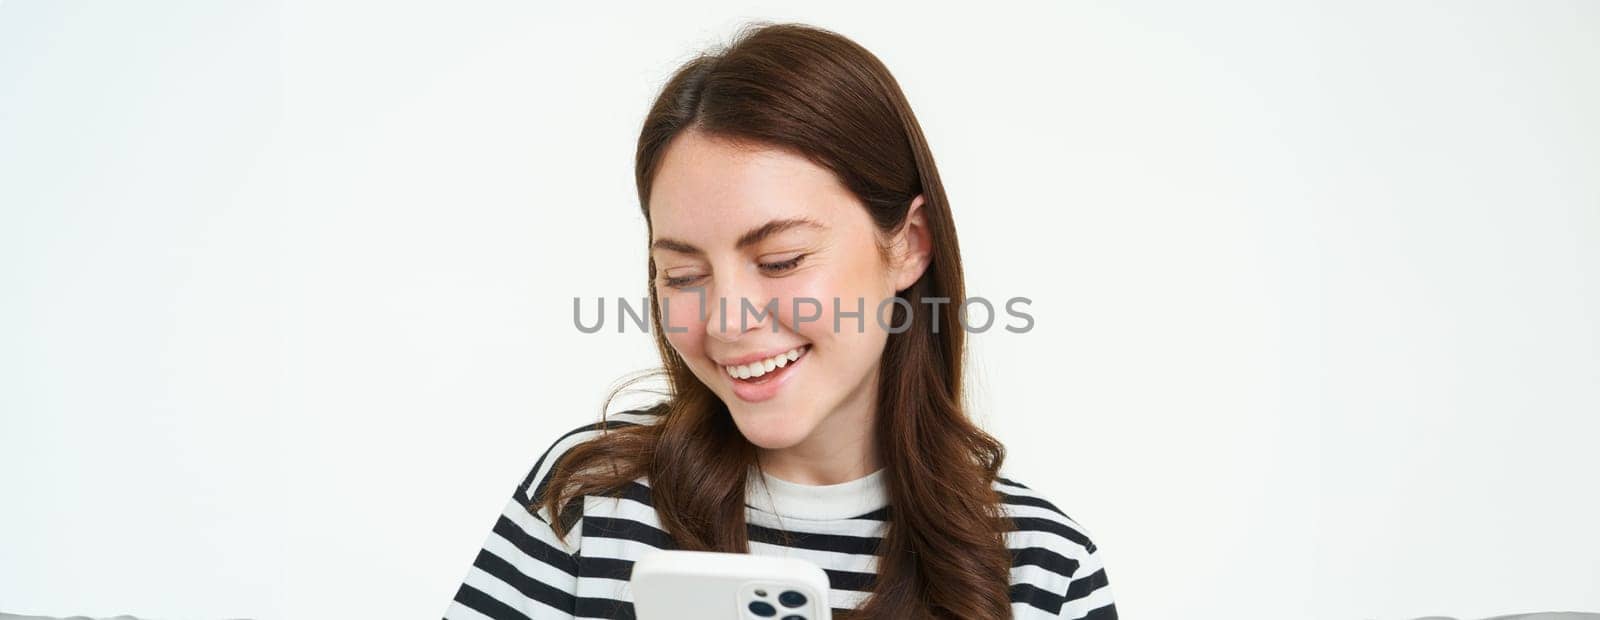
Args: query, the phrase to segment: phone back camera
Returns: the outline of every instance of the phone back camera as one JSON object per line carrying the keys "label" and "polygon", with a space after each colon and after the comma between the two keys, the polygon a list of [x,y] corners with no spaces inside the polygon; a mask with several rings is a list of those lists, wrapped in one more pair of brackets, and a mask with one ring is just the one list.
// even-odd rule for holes
{"label": "phone back camera", "polygon": [[781,593],[779,597],[779,601],[784,607],[791,608],[799,607],[805,604],[808,599],[800,592],[792,590],[788,590]]}

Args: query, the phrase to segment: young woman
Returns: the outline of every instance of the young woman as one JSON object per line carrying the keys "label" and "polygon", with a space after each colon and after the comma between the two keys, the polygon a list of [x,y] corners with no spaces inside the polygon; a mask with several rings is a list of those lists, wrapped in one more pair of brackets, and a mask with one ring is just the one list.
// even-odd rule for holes
{"label": "young woman", "polygon": [[897,82],[874,55],[841,35],[804,25],[768,25],[744,31],[730,46],[688,62],[668,81],[645,120],[637,146],[636,182],[649,233],[652,328],[670,388],[667,400],[647,410],[622,413],[565,434],[546,450],[506,507],[450,607],[447,618],[632,618],[628,580],[634,560],[657,548],[789,555],[818,563],[831,579],[830,605],[840,618],[1116,618],[1100,557],[1084,529],[1031,489],[1001,476],[1004,446],[970,422],[962,406],[963,327],[955,311],[965,294],[956,231],[931,151]]}

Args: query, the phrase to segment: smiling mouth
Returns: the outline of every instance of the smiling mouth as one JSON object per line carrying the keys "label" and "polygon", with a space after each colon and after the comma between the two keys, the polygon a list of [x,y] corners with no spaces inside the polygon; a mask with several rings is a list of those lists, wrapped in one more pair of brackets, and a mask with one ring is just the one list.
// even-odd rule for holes
{"label": "smiling mouth", "polygon": [[790,366],[797,364],[806,354],[812,345],[807,344],[763,360],[739,366],[722,366],[723,370],[729,377],[738,382],[752,384],[758,384],[767,382],[780,375]]}

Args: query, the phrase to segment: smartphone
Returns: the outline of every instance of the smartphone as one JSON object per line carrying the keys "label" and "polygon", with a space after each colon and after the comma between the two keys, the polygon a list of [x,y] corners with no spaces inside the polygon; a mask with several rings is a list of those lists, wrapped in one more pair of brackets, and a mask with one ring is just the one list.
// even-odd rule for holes
{"label": "smartphone", "polygon": [[797,558],[697,551],[660,550],[644,555],[633,567],[630,582],[637,620],[831,620],[831,610],[828,603],[829,581],[824,571],[814,563]]}

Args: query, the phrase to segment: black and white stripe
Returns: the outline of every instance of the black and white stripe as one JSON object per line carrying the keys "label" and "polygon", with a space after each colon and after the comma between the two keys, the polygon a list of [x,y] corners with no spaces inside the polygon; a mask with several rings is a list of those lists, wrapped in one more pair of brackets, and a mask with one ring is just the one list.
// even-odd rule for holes
{"label": "black and white stripe", "polygon": [[[558,439],[540,458],[503,510],[444,616],[448,620],[511,620],[557,618],[634,618],[628,583],[634,561],[652,550],[675,548],[652,507],[647,481],[634,481],[620,497],[585,497],[583,515],[564,541],[550,529],[548,511],[535,514],[524,507],[543,495],[552,466],[568,448],[601,433],[600,423],[577,428]],[[1106,575],[1096,548],[1083,528],[1050,502],[1022,484],[1003,478],[995,483],[1012,526],[1005,536],[1012,552],[1011,597],[1014,618],[1054,618],[1113,620],[1117,617]],[[804,558],[822,567],[830,579],[830,603],[836,612],[859,607],[871,590],[876,574],[875,551],[893,509],[886,507],[851,518],[823,520],[791,519],[754,509],[747,511],[750,553]],[[610,427],[654,422],[654,416],[624,412],[610,416]]]}

